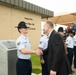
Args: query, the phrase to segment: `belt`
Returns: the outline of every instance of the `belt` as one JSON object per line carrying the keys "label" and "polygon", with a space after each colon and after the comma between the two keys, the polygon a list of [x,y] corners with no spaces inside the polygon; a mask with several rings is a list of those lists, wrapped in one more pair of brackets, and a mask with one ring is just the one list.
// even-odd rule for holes
{"label": "belt", "polygon": [[27,61],[31,61],[31,59],[22,59],[18,58],[18,60]]}
{"label": "belt", "polygon": [[66,48],[69,49],[74,49],[72,48]]}

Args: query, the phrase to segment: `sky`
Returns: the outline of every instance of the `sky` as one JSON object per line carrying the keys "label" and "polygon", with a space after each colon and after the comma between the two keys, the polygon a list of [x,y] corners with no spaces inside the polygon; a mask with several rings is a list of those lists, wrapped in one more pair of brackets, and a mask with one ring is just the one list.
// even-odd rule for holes
{"label": "sky", "polygon": [[24,0],[26,1],[34,4],[42,7],[48,9],[55,12],[53,13],[56,15],[60,13],[65,13],[70,12],[68,13],[73,12],[75,12],[76,10],[76,0]]}

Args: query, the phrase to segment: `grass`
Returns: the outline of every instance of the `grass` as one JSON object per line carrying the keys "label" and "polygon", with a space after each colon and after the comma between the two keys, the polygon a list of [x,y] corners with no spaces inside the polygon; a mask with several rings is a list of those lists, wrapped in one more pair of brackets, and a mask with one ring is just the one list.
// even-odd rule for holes
{"label": "grass", "polygon": [[41,72],[41,66],[40,61],[40,57],[33,54],[32,54],[31,58],[32,64],[32,72],[36,74],[42,73]]}

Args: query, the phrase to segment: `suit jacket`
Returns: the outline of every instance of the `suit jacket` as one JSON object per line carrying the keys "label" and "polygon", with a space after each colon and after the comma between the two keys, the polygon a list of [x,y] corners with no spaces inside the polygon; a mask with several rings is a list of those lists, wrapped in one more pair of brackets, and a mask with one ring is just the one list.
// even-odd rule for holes
{"label": "suit jacket", "polygon": [[52,32],[49,38],[48,44],[48,48],[42,52],[45,54],[47,54],[47,61],[48,67],[48,71],[50,74],[50,70],[56,71],[57,73],[57,75],[67,75],[72,72],[71,71],[71,70],[69,62],[65,52],[64,44],[63,39],[61,35],[55,31],[52,31]]}

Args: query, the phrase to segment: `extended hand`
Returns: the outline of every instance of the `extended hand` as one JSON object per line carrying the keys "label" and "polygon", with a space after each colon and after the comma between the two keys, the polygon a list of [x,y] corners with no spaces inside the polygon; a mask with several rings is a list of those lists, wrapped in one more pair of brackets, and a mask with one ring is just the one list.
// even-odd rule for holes
{"label": "extended hand", "polygon": [[51,69],[50,74],[51,75],[56,75],[56,71],[52,71]]}
{"label": "extended hand", "polygon": [[40,56],[41,54],[42,56],[42,51],[38,49],[36,52],[36,55]]}

